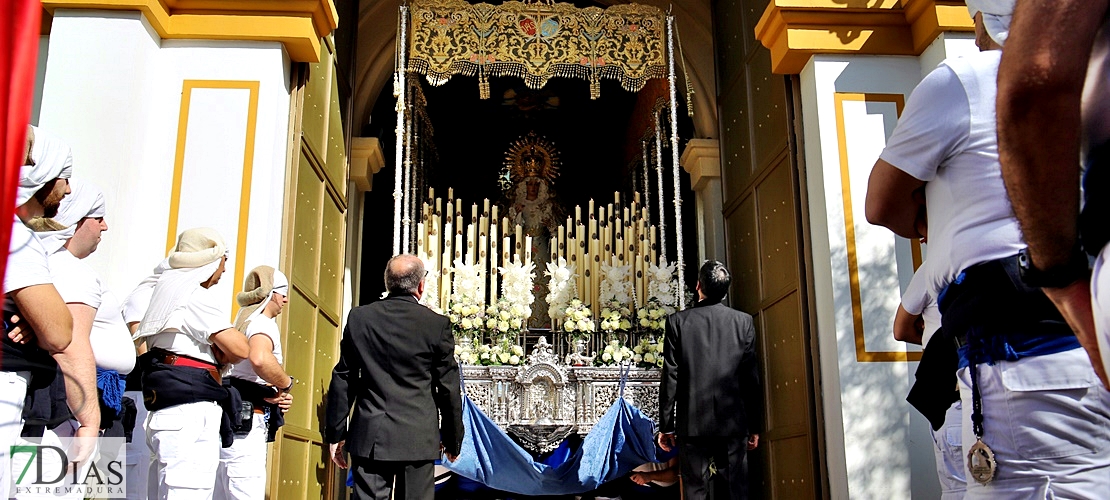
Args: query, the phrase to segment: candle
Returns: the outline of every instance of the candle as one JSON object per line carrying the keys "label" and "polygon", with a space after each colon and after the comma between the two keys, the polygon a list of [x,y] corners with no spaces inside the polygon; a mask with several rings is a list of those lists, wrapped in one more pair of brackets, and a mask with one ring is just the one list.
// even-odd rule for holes
{"label": "candle", "polygon": [[566,258],[566,227],[562,226],[558,226],[558,245],[556,248],[559,256]]}
{"label": "candle", "polygon": [[523,256],[523,228],[519,225],[515,225],[515,254],[518,258]]}
{"label": "candle", "polygon": [[524,254],[524,258],[523,262],[527,263],[532,261],[532,236],[525,236]]}

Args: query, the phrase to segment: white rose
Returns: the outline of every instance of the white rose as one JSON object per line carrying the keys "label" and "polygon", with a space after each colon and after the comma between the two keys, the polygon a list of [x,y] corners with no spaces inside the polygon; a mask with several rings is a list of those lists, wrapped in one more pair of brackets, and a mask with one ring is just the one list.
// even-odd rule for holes
{"label": "white rose", "polygon": [[621,320],[620,323],[620,329],[625,330],[629,330],[631,327],[631,322],[627,320]]}
{"label": "white rose", "polygon": [[507,353],[501,353],[497,355],[499,356],[498,357],[502,364],[503,363],[507,363],[511,357],[511,355]]}
{"label": "white rose", "polygon": [[643,361],[650,364],[651,363],[655,363],[656,359],[655,355],[651,353],[646,353],[643,358]]}
{"label": "white rose", "polygon": [[519,356],[523,356],[524,352],[522,347],[518,345],[514,345],[512,348],[512,352],[517,355]]}
{"label": "white rose", "polygon": [[458,323],[459,321],[459,317],[456,315],[453,314],[449,316],[449,319],[451,323]]}
{"label": "white rose", "polygon": [[486,327],[490,329],[491,329],[495,328],[497,323],[496,319],[492,318],[490,318],[486,323]]}
{"label": "white rose", "polygon": [[508,322],[504,321],[501,321],[497,323],[497,329],[501,332],[503,333],[508,331],[509,330],[509,326]]}
{"label": "white rose", "polygon": [[483,352],[480,357],[481,360],[489,360],[490,358],[490,354],[487,352]]}
{"label": "white rose", "polygon": [[572,306],[577,307],[581,305],[582,305],[582,301],[578,299],[574,299],[571,303]]}
{"label": "white rose", "polygon": [[456,313],[460,313],[462,308],[460,304],[458,303],[453,303],[450,310]]}
{"label": "white rose", "polygon": [[579,319],[577,323],[577,326],[579,330],[588,331],[590,331],[590,324],[587,320],[583,319]]}
{"label": "white rose", "polygon": [[615,353],[612,355],[614,362],[619,363],[621,362],[624,356],[625,355],[621,352],[619,351]]}
{"label": "white rose", "polygon": [[602,360],[605,362],[609,362],[613,359],[610,353],[605,351],[602,355]]}
{"label": "white rose", "polygon": [[523,320],[520,318],[515,318],[512,320],[512,324],[513,328],[519,329],[522,328],[523,324]]}
{"label": "white rose", "polygon": [[473,325],[472,321],[468,318],[463,318],[461,321],[461,327],[464,329],[470,329],[474,326]]}
{"label": "white rose", "polygon": [[643,356],[640,355],[640,354],[636,354],[633,356],[633,360],[635,363],[639,363],[643,360]]}
{"label": "white rose", "polygon": [[569,321],[569,320],[564,323],[564,330],[567,332],[574,332],[575,330],[575,325],[576,325],[574,321]]}
{"label": "white rose", "polygon": [[516,355],[512,355],[509,359],[509,363],[513,365],[516,365],[520,363],[520,358]]}

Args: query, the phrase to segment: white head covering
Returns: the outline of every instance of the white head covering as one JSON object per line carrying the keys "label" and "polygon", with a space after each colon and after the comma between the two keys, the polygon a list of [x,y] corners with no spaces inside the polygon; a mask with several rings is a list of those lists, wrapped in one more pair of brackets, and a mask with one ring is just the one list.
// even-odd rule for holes
{"label": "white head covering", "polygon": [[21,206],[33,197],[35,193],[52,180],[59,178],[68,179],[71,175],[73,162],[71,148],[56,137],[36,127],[32,127],[35,136],[31,154],[34,165],[25,165],[21,167],[19,185],[16,198],[16,207]]}
{"label": "white head covering", "polygon": [[251,270],[244,282],[244,291],[237,294],[236,299],[241,308],[237,316],[235,324],[236,328],[243,332],[248,323],[263,313],[266,307],[273,299],[273,293],[276,292],[284,296],[288,296],[289,283],[287,277],[280,271],[269,266],[259,266]]}
{"label": "white head covering", "polygon": [[66,241],[73,237],[76,231],[78,223],[85,218],[96,218],[105,216],[105,202],[103,192],[93,184],[84,181],[70,180],[71,193],[62,200],[57,215],[51,219],[67,228],[63,230],[40,232],[38,235],[44,246],[48,255],[54,253],[63,247]]}
{"label": "white head covering", "polygon": [[133,339],[137,339],[159,333],[164,329],[171,314],[179,308],[186,306],[191,295],[205,281],[211,277],[218,268],[222,257],[226,256],[226,247],[222,238],[213,228],[192,228],[180,234],[176,248],[166,260],[169,268],[162,272],[155,285],[147,310]]}
{"label": "white head covering", "polygon": [[966,3],[972,19],[978,12],[983,14],[984,27],[992,39],[1000,45],[1004,45],[1008,35],[1016,0],[967,0]]}
{"label": "white head covering", "polygon": [[153,293],[154,288],[163,272],[170,269],[168,257],[166,258],[153,269],[152,274],[143,279],[127,297],[122,307],[122,313],[125,323],[129,323],[141,321],[147,310]]}

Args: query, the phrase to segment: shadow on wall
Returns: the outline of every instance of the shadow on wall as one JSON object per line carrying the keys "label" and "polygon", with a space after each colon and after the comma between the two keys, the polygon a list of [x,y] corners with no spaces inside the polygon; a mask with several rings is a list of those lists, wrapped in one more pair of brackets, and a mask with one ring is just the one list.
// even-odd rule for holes
{"label": "shadow on wall", "polygon": [[[833,271],[834,301],[837,330],[843,420],[845,424],[845,452],[848,469],[848,482],[851,496],[896,495],[910,492],[923,498],[940,497],[940,492],[934,471],[932,444],[927,424],[905,400],[917,366],[917,362],[858,362],[856,357],[852,305],[846,264],[841,262]],[[862,313],[869,327],[889,330],[895,313],[889,300],[900,295],[894,245],[876,249],[874,258],[859,262]],[[830,248],[833,259],[843,259],[846,254],[844,246],[835,244]]]}

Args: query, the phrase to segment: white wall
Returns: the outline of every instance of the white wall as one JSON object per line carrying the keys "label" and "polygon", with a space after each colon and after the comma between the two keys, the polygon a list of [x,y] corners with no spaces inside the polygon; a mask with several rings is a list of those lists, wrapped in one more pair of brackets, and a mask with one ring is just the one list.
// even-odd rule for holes
{"label": "white wall", "polygon": [[[234,271],[239,262],[246,271],[259,264],[277,265],[280,250],[290,98],[288,58],[281,43],[161,40],[140,13],[58,9],[54,12],[39,123],[65,140],[74,148],[74,178],[92,181],[106,192],[108,229],[97,252],[88,259],[118,295],[124,295],[166,255],[167,235],[172,223],[178,232],[201,225],[217,228],[231,251],[227,273],[218,286],[233,301],[233,291],[242,286]],[[240,220],[246,154],[252,154],[247,220]],[[178,154],[181,166],[180,211],[171,221],[170,210]],[[257,88],[256,120],[253,129],[246,128],[253,85]],[[203,80],[189,93],[189,108],[182,110],[185,81]],[[245,148],[249,136],[253,136],[253,149]],[[240,235],[245,232],[245,250],[240,247]]]}
{"label": "white wall", "polygon": [[[830,259],[814,259],[815,293],[827,449],[831,490],[834,498],[938,498],[940,493],[927,420],[905,402],[917,365],[907,353],[921,350],[893,340],[891,328],[901,293],[914,273],[910,242],[881,227],[868,225],[863,210],[868,174],[897,122],[898,100],[904,102],[918,82],[943,59],[974,48],[965,35],[943,35],[920,57],[814,55],[801,74],[805,156],[814,255],[829,255]],[[854,253],[854,269],[849,267],[849,248]],[[861,338],[865,349],[856,349]],[[859,280],[853,294],[852,280]]]}

